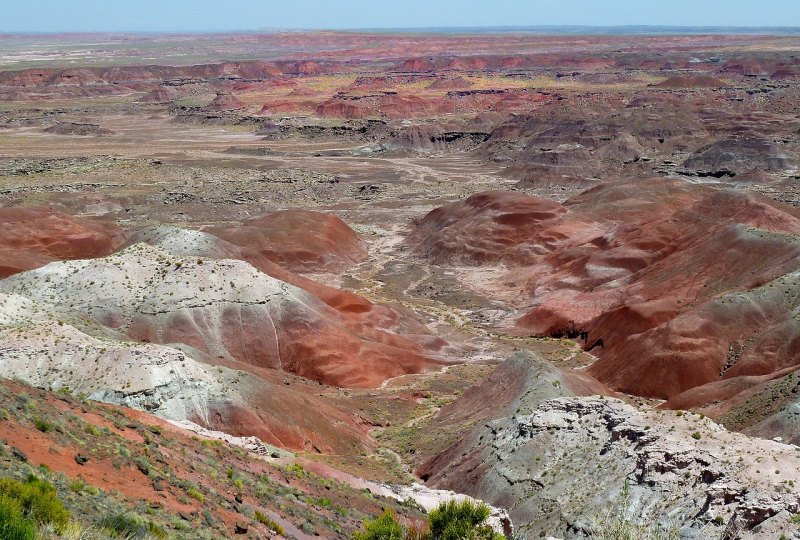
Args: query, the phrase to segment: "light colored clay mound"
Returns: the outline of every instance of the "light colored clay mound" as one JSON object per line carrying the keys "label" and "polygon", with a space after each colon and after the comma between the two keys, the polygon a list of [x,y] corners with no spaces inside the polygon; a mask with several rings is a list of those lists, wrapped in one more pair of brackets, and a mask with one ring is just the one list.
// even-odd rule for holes
{"label": "light colored clay mound", "polygon": [[[663,526],[680,528],[681,538],[720,538],[726,530],[737,530],[737,538],[777,540],[788,530],[800,496],[798,467],[800,463],[795,447],[730,432],[706,418],[688,412],[679,417],[672,411],[639,410],[616,399],[596,397],[563,397],[542,401],[531,412],[525,410],[479,423],[473,432],[424,466],[422,473],[430,486],[463,492],[509,510],[517,537],[531,540],[549,535],[571,540],[585,537],[585,532],[600,515],[615,515],[621,505],[638,509],[628,517],[635,521],[668,517]],[[629,498],[623,500],[625,487]]]}
{"label": "light colored clay mound", "polygon": [[[303,290],[263,274],[245,262],[225,259],[208,261],[176,257],[164,250],[138,243],[115,255],[101,259],[51,264],[42,269],[13,276],[0,283],[0,290],[28,297],[57,314],[67,314],[85,318],[123,333],[138,341],[168,344],[183,344],[216,358],[235,360],[251,365],[289,371],[332,385],[366,387],[378,385],[387,378],[425,370],[434,365],[402,341],[380,332],[355,333],[342,320],[340,313]],[[398,340],[407,348],[398,347]]]}
{"label": "light colored clay mound", "polygon": [[109,254],[119,247],[123,240],[123,233],[113,224],[95,220],[74,217],[44,208],[31,207],[29,208],[0,208],[0,278],[22,271],[39,267],[56,260],[97,257]]}
{"label": "light colored clay mound", "polygon": [[[529,351],[521,351],[511,356],[501,363],[487,378],[476,385],[469,388],[455,401],[446,405],[437,413],[433,424],[427,428],[433,432],[440,430],[444,432],[458,428],[465,428],[479,425],[496,418],[530,413],[546,400],[564,396],[587,395],[612,395],[611,391],[588,375],[568,369],[559,369],[539,356]],[[421,474],[432,472],[438,468],[435,461],[422,465]]]}
{"label": "light colored clay mound", "polygon": [[246,105],[233,95],[229,93],[217,93],[216,97],[205,107],[206,110],[213,111],[233,111],[245,109]]}
{"label": "light colored clay mound", "polygon": [[695,76],[680,76],[672,77],[654,85],[657,88],[690,89],[693,88],[721,88],[729,85],[718,78],[705,75],[697,75]]}
{"label": "light colored clay mound", "polygon": [[292,272],[250,249],[237,246],[208,233],[167,226],[157,226],[136,233],[129,241],[128,245],[143,242],[167,251],[174,256],[207,259],[236,259],[246,261],[260,271],[272,277],[303,289],[337,311],[341,317],[341,323],[349,328],[354,333],[404,349],[416,352],[416,347],[409,342],[403,334],[420,332],[417,328],[389,307],[373,303],[364,298],[353,293],[327,286]]}
{"label": "light colored clay mound", "polygon": [[175,348],[93,337],[60,320],[47,316],[47,310],[20,296],[0,294],[0,376],[19,379],[35,386],[68,392],[97,400],[147,411],[166,419],[178,421],[189,420],[205,427],[243,436],[257,436],[266,442],[294,450],[316,449],[325,452],[351,451],[354,446],[366,445],[366,439],[354,418],[315,396],[317,388],[298,382],[287,388],[279,375],[248,374],[242,371],[202,363]]}
{"label": "light colored clay mound", "polygon": [[340,219],[331,215],[308,210],[293,209],[275,212],[246,222],[239,227],[209,229],[212,233],[234,244],[251,250],[294,272],[338,272],[349,268],[365,259],[366,251],[357,234]]}
{"label": "light colored clay mound", "polygon": [[686,168],[695,171],[699,174],[721,177],[753,172],[779,172],[790,168],[797,169],[798,161],[790,156],[778,145],[765,137],[751,136],[738,137],[733,136],[725,138],[700,149],[682,164]]}

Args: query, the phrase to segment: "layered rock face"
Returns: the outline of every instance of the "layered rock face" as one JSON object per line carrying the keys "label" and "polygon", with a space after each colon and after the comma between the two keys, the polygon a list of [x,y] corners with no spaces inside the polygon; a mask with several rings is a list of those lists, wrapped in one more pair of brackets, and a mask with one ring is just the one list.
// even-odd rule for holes
{"label": "layered rock face", "polygon": [[242,370],[246,366],[234,364],[214,365],[212,359],[186,347],[145,344],[127,340],[103,327],[86,326],[85,322],[66,315],[20,295],[0,293],[0,376],[18,378],[36,386],[54,389],[147,411],[167,419],[179,421],[188,420],[212,429],[222,430],[233,435],[256,436],[269,443],[296,450],[339,452],[368,445],[367,438],[353,418],[315,395],[312,388],[300,383],[287,387],[278,376],[263,372],[248,373]]}

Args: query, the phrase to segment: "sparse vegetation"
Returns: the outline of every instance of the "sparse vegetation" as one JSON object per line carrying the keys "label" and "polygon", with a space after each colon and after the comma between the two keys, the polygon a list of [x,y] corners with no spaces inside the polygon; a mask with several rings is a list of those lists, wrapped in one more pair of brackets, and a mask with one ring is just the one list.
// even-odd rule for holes
{"label": "sparse vegetation", "polygon": [[635,520],[629,516],[630,502],[630,488],[626,480],[615,509],[595,518],[591,540],[678,540],[680,531],[675,527],[665,527],[649,519]]}
{"label": "sparse vegetation", "polygon": [[468,499],[460,500],[450,499],[431,511],[424,526],[417,523],[403,525],[392,512],[386,511],[375,519],[365,521],[362,530],[353,536],[353,540],[504,540],[504,536],[485,523],[490,514],[490,508],[482,503],[476,503]]}

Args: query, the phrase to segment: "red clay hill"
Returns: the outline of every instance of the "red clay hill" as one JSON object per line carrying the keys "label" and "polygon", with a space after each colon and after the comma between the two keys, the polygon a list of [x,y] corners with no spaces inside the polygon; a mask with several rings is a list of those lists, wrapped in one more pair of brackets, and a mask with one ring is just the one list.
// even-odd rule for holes
{"label": "red clay hill", "polygon": [[561,204],[512,192],[486,192],[434,210],[425,217],[409,239],[419,255],[437,263],[461,265],[507,265],[505,277],[482,286],[489,294],[504,290],[506,298],[516,296],[526,312],[515,322],[516,331],[541,336],[567,336],[577,338],[600,359],[588,371],[611,388],[639,395],[668,399],[685,391],[722,380],[765,375],[798,367],[796,343],[800,342],[800,325],[796,320],[798,275],[800,268],[800,217],[796,210],[756,194],[656,178],[630,183],[600,185]]}
{"label": "red clay hill", "polygon": [[119,247],[124,241],[124,234],[120,229],[111,223],[98,220],[74,217],[41,207],[16,208],[0,208],[0,279],[21,271],[36,268],[57,260],[97,257],[109,254]]}

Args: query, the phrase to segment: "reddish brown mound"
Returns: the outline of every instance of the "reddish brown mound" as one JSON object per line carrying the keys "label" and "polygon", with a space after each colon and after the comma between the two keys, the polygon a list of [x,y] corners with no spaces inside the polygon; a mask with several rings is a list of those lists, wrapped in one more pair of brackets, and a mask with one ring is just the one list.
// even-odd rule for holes
{"label": "reddish brown mound", "polygon": [[168,103],[180,97],[180,92],[175,87],[167,86],[160,86],[147,93],[140,98],[139,97],[139,102],[146,103],[155,103],[159,104]]}
{"label": "reddish brown mound", "polygon": [[727,86],[725,82],[719,79],[705,75],[696,75],[694,76],[679,76],[669,78],[655,85],[656,88],[669,88],[680,89],[703,88],[719,88]]}
{"label": "reddish brown mound", "polygon": [[217,93],[216,97],[205,108],[211,111],[228,111],[241,110],[246,108],[246,105],[233,95],[228,93]]}
{"label": "reddish brown mound", "polygon": [[353,103],[342,102],[337,100],[333,100],[316,106],[315,115],[322,117],[333,117],[353,119],[362,119],[370,115],[370,112],[358,105]]}
{"label": "reddish brown mound", "polygon": [[100,257],[111,253],[121,245],[124,239],[123,233],[113,224],[97,220],[72,217],[44,208],[0,208],[0,278],[19,272],[36,268],[57,260]]}
{"label": "reddish brown mound", "polygon": [[398,68],[399,71],[408,72],[422,72],[433,71],[434,67],[433,62],[429,60],[421,58],[412,58],[404,61]]}
{"label": "reddish brown mound", "polygon": [[271,101],[266,103],[265,103],[259,113],[261,115],[267,115],[291,113],[301,110],[306,107],[314,108],[315,104],[308,102],[275,101]]}
{"label": "reddish brown mound", "polygon": [[773,373],[796,365],[800,352],[800,325],[795,322],[795,294],[798,278],[793,272],[800,269],[800,221],[795,210],[756,195],[661,179],[642,182],[600,186],[562,204],[512,193],[489,192],[434,210],[424,219],[410,239],[418,253],[437,262],[469,264],[504,263],[513,267],[502,284],[486,286],[525,291],[535,308],[518,321],[519,327],[538,335],[578,337],[601,358],[590,369],[590,373],[613,388],[640,395],[668,398],[694,387],[724,379]]}
{"label": "reddish brown mound", "polygon": [[344,270],[363,260],[366,256],[366,251],[357,234],[340,219],[334,216],[313,211],[296,209],[280,211],[246,222],[238,228],[214,228],[210,232],[234,244],[251,250],[295,272],[335,272]]}
{"label": "reddish brown mound", "polygon": [[462,77],[453,77],[451,78],[437,78],[426,87],[429,89],[458,90],[470,88],[474,86],[472,82]]}

